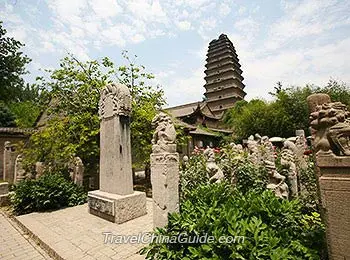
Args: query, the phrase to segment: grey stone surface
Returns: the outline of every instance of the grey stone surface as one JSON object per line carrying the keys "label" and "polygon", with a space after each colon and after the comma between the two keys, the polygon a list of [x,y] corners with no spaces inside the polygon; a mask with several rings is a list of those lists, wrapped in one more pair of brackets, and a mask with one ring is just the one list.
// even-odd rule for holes
{"label": "grey stone surface", "polygon": [[144,192],[135,191],[131,194],[127,195],[123,195],[113,194],[98,190],[96,191],[91,191],[88,195],[89,199],[89,203],[90,213],[106,218],[108,218],[112,221],[119,224],[127,221],[147,214],[146,207],[146,196]]}
{"label": "grey stone surface", "polygon": [[115,235],[121,235],[125,236],[138,235],[152,231],[152,200],[147,198],[147,214],[143,216],[118,225],[88,213],[88,205],[86,204],[50,212],[28,214],[16,217],[20,222],[46,244],[62,258],[67,260],[88,259],[113,259],[117,260],[128,259],[145,259],[145,257],[138,254],[138,251],[147,244],[141,243],[132,243],[128,242],[122,243],[104,243],[104,232],[110,232]]}
{"label": "grey stone surface", "polygon": [[30,239],[16,224],[2,213],[0,211],[0,259],[5,260],[38,260],[51,259],[47,254],[32,241]]}
{"label": "grey stone surface", "polygon": [[101,94],[100,107],[100,116],[101,120],[100,129],[100,190],[114,194],[126,195],[133,193],[132,170],[130,132],[130,121],[128,109],[121,109],[122,107],[131,108],[131,98],[130,93],[127,87],[121,84],[113,85],[113,84],[105,87]]}
{"label": "grey stone surface", "polygon": [[99,115],[101,120],[100,127],[100,189],[89,193],[88,199],[90,208],[88,212],[115,223],[122,223],[146,214],[146,198],[145,193],[137,192],[133,191],[130,130],[131,96],[127,86],[120,84],[108,84],[102,91],[99,106]]}

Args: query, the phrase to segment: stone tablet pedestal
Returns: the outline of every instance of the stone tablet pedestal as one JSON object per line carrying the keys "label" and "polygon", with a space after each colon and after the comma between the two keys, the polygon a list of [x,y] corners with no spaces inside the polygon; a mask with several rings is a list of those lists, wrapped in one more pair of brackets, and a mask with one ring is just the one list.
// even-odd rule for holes
{"label": "stone tablet pedestal", "polygon": [[130,130],[131,97],[129,90],[125,85],[119,84],[109,84],[102,91],[99,106],[99,112],[101,121],[100,128],[100,190],[89,192],[88,196],[89,212],[100,217],[112,222],[118,223],[122,223],[146,214],[146,193],[133,191],[131,153]]}
{"label": "stone tablet pedestal", "polygon": [[144,215],[147,213],[146,208],[146,196],[144,192],[140,192],[136,191],[129,195],[118,195],[97,190],[95,191],[89,192],[89,212],[94,215],[98,216],[112,222],[114,222],[119,224],[130,220]]}
{"label": "stone tablet pedestal", "polygon": [[324,217],[326,221],[326,227],[328,250],[329,256],[331,260],[342,260],[350,258],[350,156],[342,156],[328,155],[324,156],[318,154],[316,157],[318,169],[318,178]]}

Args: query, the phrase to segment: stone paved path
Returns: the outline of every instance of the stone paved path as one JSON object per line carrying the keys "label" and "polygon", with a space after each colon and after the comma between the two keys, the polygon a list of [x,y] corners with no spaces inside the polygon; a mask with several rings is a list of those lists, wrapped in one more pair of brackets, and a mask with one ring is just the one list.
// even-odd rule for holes
{"label": "stone paved path", "polygon": [[22,230],[11,220],[0,212],[0,259],[5,260],[20,259],[31,260],[29,259],[37,260],[52,259],[47,256],[45,252],[40,248],[24,234]]}
{"label": "stone paved path", "polygon": [[109,243],[105,244],[104,241],[105,237],[104,232],[110,232],[114,235],[136,235],[147,232],[152,231],[152,201],[147,198],[147,208],[148,214],[138,218],[119,225],[114,223],[109,222],[93,215],[89,214],[87,204],[46,213],[33,213],[16,217],[19,221],[57,254],[64,259],[70,260],[89,259],[145,259],[137,253],[146,244],[138,243],[121,243],[113,244]]}

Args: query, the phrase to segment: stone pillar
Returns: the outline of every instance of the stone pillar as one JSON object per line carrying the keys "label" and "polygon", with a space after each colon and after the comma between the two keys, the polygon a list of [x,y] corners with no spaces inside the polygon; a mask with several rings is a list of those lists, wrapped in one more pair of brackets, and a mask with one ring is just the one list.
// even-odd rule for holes
{"label": "stone pillar", "polygon": [[26,177],[26,173],[23,167],[23,158],[22,154],[20,154],[16,157],[15,164],[15,178],[14,182],[16,183],[21,181],[25,179]]}
{"label": "stone pillar", "polygon": [[99,113],[101,121],[100,128],[100,190],[93,191],[88,193],[89,212],[110,221],[117,223],[122,223],[146,214],[146,195],[142,192],[133,191],[131,154],[130,131],[131,96],[129,90],[125,85],[119,84],[109,84],[102,91],[99,106]]}
{"label": "stone pillar", "polygon": [[9,194],[8,185],[9,185],[8,182],[1,182],[0,185],[0,207],[3,206],[8,205],[9,203],[9,199],[8,192]]}
{"label": "stone pillar", "polygon": [[348,259],[350,255],[350,155],[349,139],[350,131],[350,115],[345,105],[339,102],[330,103],[330,98],[323,94],[319,95],[317,94],[308,97],[310,113],[310,126],[313,139],[313,148],[316,154],[317,173],[322,205],[322,214],[326,224],[326,232],[327,236],[328,252],[330,260],[341,260]]}
{"label": "stone pillar", "polygon": [[160,112],[153,120],[153,124],[156,125],[156,130],[154,134],[152,142],[151,167],[151,176],[153,205],[153,227],[165,227],[168,223],[168,213],[177,212],[179,211],[179,155],[176,151],[176,132],[173,124],[170,118],[167,114]]}
{"label": "stone pillar", "polygon": [[17,155],[16,148],[15,150],[15,145],[8,141],[6,141],[5,144],[4,148],[3,161],[3,180],[6,181],[11,184],[14,182],[15,176],[15,162]]}

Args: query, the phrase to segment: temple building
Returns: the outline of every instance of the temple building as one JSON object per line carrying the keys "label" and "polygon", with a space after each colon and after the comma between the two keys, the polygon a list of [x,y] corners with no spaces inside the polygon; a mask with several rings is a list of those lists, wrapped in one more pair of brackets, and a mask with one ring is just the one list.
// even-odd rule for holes
{"label": "temple building", "polygon": [[204,86],[205,90],[204,96],[204,100],[196,102],[168,108],[164,109],[173,116],[178,124],[183,125],[192,139],[188,146],[188,151],[192,150],[194,146],[201,147],[212,146],[216,146],[222,134],[232,134],[231,130],[225,128],[222,123],[223,116],[226,110],[233,107],[236,101],[243,100],[245,96],[242,72],[240,63],[233,44],[225,34],[221,34],[218,39],[212,40],[209,45],[206,61],[205,77],[204,78],[206,82]]}

